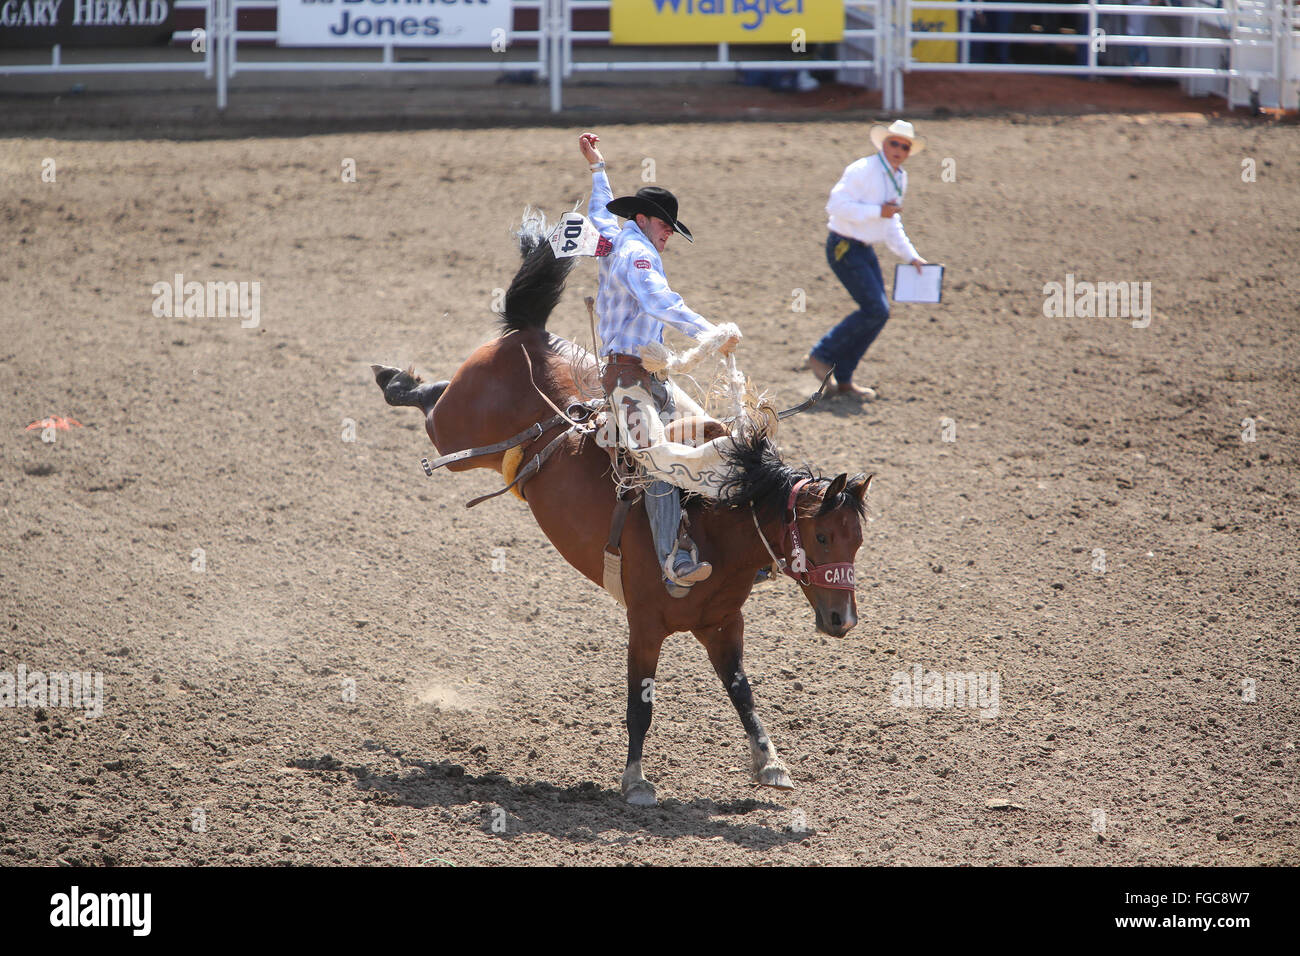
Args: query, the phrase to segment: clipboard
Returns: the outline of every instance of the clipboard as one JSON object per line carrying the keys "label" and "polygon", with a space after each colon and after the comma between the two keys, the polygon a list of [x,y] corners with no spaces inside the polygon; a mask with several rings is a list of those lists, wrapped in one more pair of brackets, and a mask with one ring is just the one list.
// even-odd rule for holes
{"label": "clipboard", "polygon": [[919,275],[913,265],[899,263],[895,268],[893,294],[892,299],[897,302],[938,303],[942,302],[942,283],[944,266],[940,264],[926,264],[921,266],[922,271]]}

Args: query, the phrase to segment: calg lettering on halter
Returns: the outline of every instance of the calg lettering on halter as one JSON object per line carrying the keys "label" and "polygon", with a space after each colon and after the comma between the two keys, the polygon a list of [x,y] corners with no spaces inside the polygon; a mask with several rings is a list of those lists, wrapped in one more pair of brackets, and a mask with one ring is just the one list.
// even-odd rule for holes
{"label": "calg lettering on halter", "polygon": [[831,566],[826,569],[824,576],[828,585],[839,584],[846,584],[850,586],[855,586],[855,569],[851,566]]}

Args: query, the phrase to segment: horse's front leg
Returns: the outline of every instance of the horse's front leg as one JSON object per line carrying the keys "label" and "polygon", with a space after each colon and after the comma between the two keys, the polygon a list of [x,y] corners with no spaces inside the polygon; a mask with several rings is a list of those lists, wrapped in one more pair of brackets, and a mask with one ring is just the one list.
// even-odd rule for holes
{"label": "horse's front leg", "polygon": [[654,679],[662,643],[666,636],[638,626],[629,618],[629,638],[627,688],[627,725],[629,740],[627,763],[621,782],[621,790],[628,803],[637,806],[656,806],[655,788],[642,774],[643,743],[652,720],[655,690]]}
{"label": "horse's front leg", "polygon": [[754,697],[743,669],[743,615],[738,611],[731,620],[718,627],[693,632],[706,648],[715,671],[723,682],[728,694],[740,717],[748,738],[751,755],[751,769],[755,783],[782,789],[794,789],[793,782],[755,711]]}

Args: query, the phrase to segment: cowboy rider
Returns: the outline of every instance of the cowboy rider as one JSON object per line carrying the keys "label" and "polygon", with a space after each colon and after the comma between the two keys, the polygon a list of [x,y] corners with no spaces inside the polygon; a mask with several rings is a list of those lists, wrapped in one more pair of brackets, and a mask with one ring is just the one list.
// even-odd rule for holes
{"label": "cowboy rider", "polygon": [[[678,201],[670,191],[654,186],[641,188],[636,195],[613,199],[597,134],[586,132],[579,136],[579,148],[593,175],[588,217],[611,246],[608,255],[599,258],[598,328],[605,392],[611,398],[620,438],[631,454],[652,476],[672,473],[675,484],[656,479],[646,488],[645,501],[655,547],[667,590],[673,597],[685,597],[692,585],[708,578],[713,568],[699,559],[688,538],[679,532],[682,516],[679,486],[714,498],[722,476],[718,439],[698,447],[667,441],[663,424],[688,415],[704,416],[702,409],[670,381],[654,376],[641,364],[641,347],[662,344],[665,323],[724,356],[731,352],[740,340],[739,329],[730,324],[715,325],[687,307],[667,283],[660,254],[676,232],[693,243],[691,232],[677,219]],[[620,229],[617,216],[628,219]]]}

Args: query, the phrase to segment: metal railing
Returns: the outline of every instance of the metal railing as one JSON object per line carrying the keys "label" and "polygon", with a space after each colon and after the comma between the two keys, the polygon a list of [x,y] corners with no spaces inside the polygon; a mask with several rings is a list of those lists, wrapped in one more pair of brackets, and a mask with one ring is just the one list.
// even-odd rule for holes
{"label": "metal railing", "polygon": [[[1183,48],[1231,48],[1235,40],[1193,36],[1138,36],[1100,31],[1099,18],[1103,15],[1135,15],[1176,16],[1187,19],[1221,17],[1222,10],[1109,3],[1094,1],[1071,3],[1016,3],[994,0],[893,0],[903,21],[893,20],[895,42],[904,46],[898,57],[902,72],[946,71],[961,72],[1169,77],[1210,76],[1231,78],[1242,74],[1229,68],[1108,65],[1098,62],[1098,52],[1113,46],[1165,46]],[[910,54],[912,44],[921,40],[941,40],[968,44],[972,41],[993,44],[1049,44],[1081,47],[1083,63],[971,63],[965,55],[969,47],[963,46],[963,62],[919,63]],[[1086,33],[1008,33],[969,31],[969,14],[982,11],[1017,13],[1045,13],[1086,17]],[[917,9],[954,11],[964,21],[959,31],[938,33],[916,31],[913,26]],[[902,81],[887,84],[884,106],[888,111],[904,108]]]}
{"label": "metal railing", "polygon": [[191,46],[197,40],[201,40],[202,59],[198,59],[198,51],[189,57],[166,60],[92,61],[65,61],[61,43],[51,46],[50,63],[17,64],[0,62],[0,75],[104,74],[125,73],[202,72],[206,79],[214,79],[214,38],[211,27],[214,20],[214,6],[221,0],[174,0],[174,10],[204,10],[204,26],[190,31],[173,31],[172,42]]}
{"label": "metal railing", "polygon": [[[176,0],[176,10],[203,11],[204,27],[173,33],[173,44],[190,45],[202,36],[201,56],[171,49],[171,59],[69,62],[58,44],[52,47],[50,63],[0,63],[0,75],[196,72],[215,82],[218,109],[226,109],[230,80],[240,73],[343,71],[358,73],[461,72],[529,72],[549,81],[549,106],[554,113],[563,109],[563,81],[581,73],[645,71],[711,72],[828,69],[853,72],[881,90],[884,110],[903,110],[906,73],[935,71],[1157,77],[1204,81],[1234,106],[1252,103],[1295,109],[1300,91],[1300,0],[1221,0],[1222,6],[1207,5],[1213,0],[1184,0],[1186,7],[1080,0],[1072,3],[1012,2],[1005,0],[845,0],[846,28],[835,58],[788,57],[780,59],[747,58],[725,43],[707,47],[714,56],[666,55],[663,47],[612,46],[610,29],[578,29],[574,15],[609,12],[611,0],[515,0],[510,11],[536,10],[537,29],[510,32],[510,44],[537,45],[532,57],[396,44],[373,48],[350,48],[346,60],[336,48],[284,53],[277,29],[239,29],[240,12],[277,10],[277,0]],[[1087,27],[1084,33],[990,33],[971,30],[972,15],[978,12],[1039,13],[1076,16]],[[971,62],[970,43],[1074,46],[1080,50],[1075,63]],[[1113,47],[1181,50],[1182,66],[1102,62],[1099,54]],[[1100,23],[1130,22],[1135,16],[1177,19],[1180,35],[1131,34],[1102,30]],[[924,41],[954,42],[961,52],[956,62],[923,62],[914,55],[914,44]],[[916,29],[918,11],[954,12],[960,28],[949,33]],[[248,47],[260,43],[275,51],[250,57]],[[1216,50],[1222,53],[1214,66],[1198,61]],[[600,52],[575,56],[575,45]]]}
{"label": "metal railing", "polygon": [[[889,68],[903,73],[932,71],[1158,77],[1184,79],[1196,77],[1224,79],[1229,89],[1233,81],[1243,81],[1257,91],[1264,82],[1274,82],[1281,88],[1295,90],[1294,62],[1296,42],[1282,29],[1288,15],[1295,22],[1295,0],[1225,0],[1223,7],[1159,6],[1131,3],[1106,3],[1099,0],[1071,3],[1027,3],[998,0],[892,0],[896,13],[890,22],[893,47]],[[1086,33],[998,33],[969,31],[970,14],[979,11],[1073,15],[1086,18]],[[970,42],[1082,46],[1082,64],[969,63],[967,46]],[[1227,66],[1163,66],[1102,64],[1097,55],[1113,47],[1163,47],[1188,51],[1217,49],[1229,51]],[[1186,24],[1230,22],[1225,37],[1201,36],[1196,29],[1186,30],[1187,35],[1133,35],[1100,29],[1101,16],[1130,18],[1136,16],[1175,18]],[[921,63],[911,56],[912,43],[924,40],[954,41],[963,44],[961,63]],[[956,11],[963,27],[955,32],[936,33],[914,30],[916,9]],[[884,108],[898,111],[904,106],[902,77],[896,74],[886,80]],[[1271,60],[1260,68],[1243,62],[1242,52],[1266,47]]]}
{"label": "metal railing", "polygon": [[[331,59],[329,55],[307,59],[264,58],[240,59],[238,46],[241,41],[273,44],[278,51],[279,30],[239,30],[237,23],[239,10],[278,9],[277,0],[210,0],[216,7],[221,29],[223,55],[217,60],[217,97],[219,109],[224,109],[227,101],[229,80],[241,72],[359,72],[363,73],[408,72],[485,72],[536,71],[541,78],[548,76],[554,44],[547,31],[546,8],[561,0],[514,0],[511,12],[523,9],[539,10],[539,29],[530,31],[510,31],[510,44],[520,40],[536,42],[538,53],[533,59],[507,58],[499,53],[488,52],[488,58],[456,59],[412,59],[416,56],[427,57],[441,56],[443,49],[426,47],[403,47],[397,43],[374,48],[380,59]],[[338,48],[328,48],[332,54]],[[408,59],[398,59],[404,53]]]}

